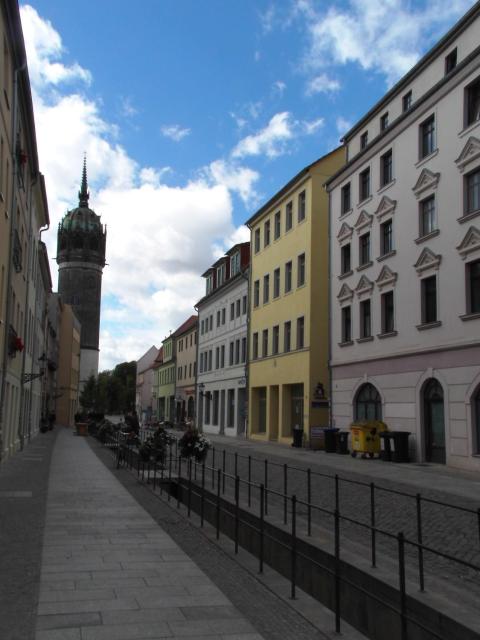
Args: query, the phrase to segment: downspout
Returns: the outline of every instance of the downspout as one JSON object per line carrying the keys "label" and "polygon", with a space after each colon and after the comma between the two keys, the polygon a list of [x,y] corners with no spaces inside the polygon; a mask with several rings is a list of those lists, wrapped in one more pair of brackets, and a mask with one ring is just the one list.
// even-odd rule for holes
{"label": "downspout", "polygon": [[14,236],[16,229],[16,200],[17,160],[15,156],[18,119],[17,114],[18,92],[18,74],[27,68],[26,58],[22,65],[14,70],[13,89],[12,120],[12,147],[13,151],[12,174],[12,192],[11,223],[9,243],[9,250],[6,287],[7,298],[6,301],[5,324],[5,345],[2,366],[2,376],[0,392],[0,462],[3,456],[3,438],[5,419],[4,413],[5,407],[5,396],[8,358],[8,335],[10,323],[11,303],[11,295],[13,274],[12,269]]}
{"label": "downspout", "polygon": [[198,387],[199,358],[199,346],[200,330],[199,317],[198,306],[194,304],[194,308],[197,313],[197,328],[196,351],[195,378],[195,395],[194,416],[194,420],[195,428],[203,433],[203,421],[201,427],[202,427],[201,431],[200,431],[199,426],[197,419],[198,413],[198,402],[199,398]]}
{"label": "downspout", "polygon": [[[25,339],[25,347],[22,353],[22,364],[20,386],[20,404],[18,433],[20,440],[20,450],[23,450],[24,445],[25,431],[24,425],[25,413],[29,418],[29,410],[25,412],[25,383],[24,379],[26,360],[27,346],[30,336],[27,336],[28,330],[28,322],[29,300],[30,285],[33,273],[33,256],[34,252],[32,249],[32,219],[33,215],[32,198],[32,190],[38,180],[38,175],[31,181],[30,196],[30,203],[26,202],[29,210],[28,235],[29,257],[27,268],[27,276],[25,300],[25,308],[23,334]],[[29,404],[30,408],[33,385],[33,381],[31,381]],[[34,309],[36,310],[37,287],[35,287],[35,304]],[[30,425],[28,422],[28,439],[30,442]],[[32,370],[35,362],[32,349]]]}
{"label": "downspout", "polygon": [[251,269],[249,265],[247,275],[245,275],[245,271],[241,271],[241,277],[247,281],[247,309],[246,330],[247,328],[246,337],[246,358],[244,370],[245,376],[246,400],[247,410],[245,414],[245,426],[244,435],[245,439],[248,439],[248,412],[250,408],[249,381],[249,361],[250,339],[250,304]]}
{"label": "downspout", "polygon": [[330,249],[331,245],[331,197],[324,184],[324,188],[328,196],[328,244],[327,248],[328,268],[327,272],[328,276],[327,290],[328,294],[328,361],[327,365],[329,390],[329,404],[328,408],[329,422],[329,426],[333,427],[332,404],[333,397],[332,394],[333,389],[331,360],[332,356],[332,314],[331,291],[332,287],[331,280],[331,253]]}

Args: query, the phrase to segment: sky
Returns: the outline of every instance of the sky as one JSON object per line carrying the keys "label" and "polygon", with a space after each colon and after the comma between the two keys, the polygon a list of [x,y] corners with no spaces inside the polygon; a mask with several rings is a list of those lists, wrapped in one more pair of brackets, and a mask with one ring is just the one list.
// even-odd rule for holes
{"label": "sky", "polygon": [[137,360],[190,316],[204,291],[203,272],[233,244],[250,239],[244,222],[300,170],[338,145],[343,134],[473,5],[472,0],[317,0],[142,0],[136,4],[128,0],[33,0],[20,6],[34,106],[40,168],[45,177],[51,222],[51,230],[42,236],[48,246],[54,287],[57,281],[56,233],[59,222],[68,210],[77,206],[83,159],[86,152],[91,206],[107,226],[107,264],[103,274],[100,350],[100,370],[110,369],[120,362]]}

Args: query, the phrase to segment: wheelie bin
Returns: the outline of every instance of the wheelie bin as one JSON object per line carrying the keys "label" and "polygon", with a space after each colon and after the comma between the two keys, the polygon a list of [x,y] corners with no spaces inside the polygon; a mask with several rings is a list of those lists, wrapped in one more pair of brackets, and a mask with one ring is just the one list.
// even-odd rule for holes
{"label": "wheelie bin", "polygon": [[411,432],[401,431],[393,431],[392,434],[393,438],[392,457],[392,461],[399,463],[407,463],[410,461],[409,454],[409,445],[408,440]]}
{"label": "wheelie bin", "polygon": [[340,430],[337,428],[326,428],[325,431],[325,451],[328,453],[336,453],[336,433]]}
{"label": "wheelie bin", "polygon": [[293,429],[293,439],[292,446],[296,448],[301,448],[303,443],[303,435],[304,431],[303,430],[299,425],[295,425]]}
{"label": "wheelie bin", "polygon": [[367,457],[374,458],[376,454],[380,454],[380,438],[379,434],[387,429],[386,425],[380,421],[370,421],[372,422],[358,423],[351,424],[351,430],[352,438],[351,442],[352,446],[352,457],[356,457],[358,453],[362,453],[362,459]]}
{"label": "wheelie bin", "polygon": [[379,434],[381,443],[380,458],[385,461],[392,461],[392,449],[394,448],[393,439],[393,432],[388,431],[384,431]]}
{"label": "wheelie bin", "polygon": [[340,431],[336,433],[336,453],[338,454],[345,455],[349,453],[348,445],[349,431]]}

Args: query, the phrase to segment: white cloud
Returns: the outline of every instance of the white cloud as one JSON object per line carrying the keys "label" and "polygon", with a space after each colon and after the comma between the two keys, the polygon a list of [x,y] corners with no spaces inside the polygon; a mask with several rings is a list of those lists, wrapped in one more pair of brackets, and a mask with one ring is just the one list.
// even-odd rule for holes
{"label": "white cloud", "polygon": [[42,19],[31,5],[22,5],[20,10],[26,47],[30,80],[33,87],[40,85],[57,85],[63,82],[77,80],[88,83],[91,81],[91,74],[77,63],[67,66],[59,61],[65,51],[59,34],[52,26],[50,22]]}
{"label": "white cloud", "polygon": [[336,120],[336,124],[337,130],[340,135],[344,135],[347,131],[351,129],[352,125],[352,122],[346,119],[341,116],[339,116]]}
{"label": "white cloud", "polygon": [[266,127],[260,130],[258,133],[247,136],[238,142],[232,153],[233,158],[241,158],[247,156],[265,155],[270,158],[282,155],[286,149],[286,142],[290,140],[293,136],[291,117],[290,112],[281,112],[273,116]]}
{"label": "white cloud", "polygon": [[265,11],[266,12],[260,13],[260,22],[262,29],[263,33],[265,34],[269,33],[273,29],[275,22],[276,16],[276,12],[275,7],[272,3]]}
{"label": "white cloud", "polygon": [[228,189],[237,193],[247,205],[258,201],[258,195],[253,187],[259,178],[259,173],[247,167],[241,167],[223,160],[216,160],[209,165],[206,172],[207,176],[216,184],[223,185]]}
{"label": "white cloud", "polygon": [[320,128],[324,126],[324,118],[319,118],[312,121],[304,121],[302,124],[306,135],[311,135],[317,132]]}
{"label": "white cloud", "polygon": [[190,134],[191,130],[188,128],[183,128],[179,125],[175,124],[176,125],[165,125],[161,127],[161,131],[162,135],[171,139],[177,143]]}
{"label": "white cloud", "polygon": [[[245,167],[212,162],[209,170],[181,186],[169,186],[162,182],[170,167],[140,166],[117,141],[115,128],[102,117],[98,103],[78,93],[66,91],[64,82],[76,75],[79,80],[89,77],[88,71],[80,74],[58,61],[64,76],[51,73],[51,61],[58,58],[63,50],[59,34],[31,8],[23,7],[22,18],[30,64],[34,71],[32,85],[40,165],[45,176],[52,228],[44,236],[51,257],[56,255],[56,228],[66,210],[76,206],[84,151],[87,155],[90,203],[107,226],[107,260],[102,285],[103,303],[100,351],[101,368],[110,368],[120,361],[136,359],[194,312],[193,305],[203,294],[203,282],[200,275],[212,262],[217,249],[244,232],[236,230],[232,217],[232,192],[246,199],[253,197],[257,173]],[[56,283],[56,265],[52,262],[52,275]],[[39,59],[46,69],[37,68]],[[50,90],[55,81],[55,92]]]}
{"label": "white cloud", "polygon": [[136,107],[133,106],[131,98],[127,97],[122,97],[121,100],[120,110],[122,115],[125,117],[130,118],[137,115],[138,111]]}
{"label": "white cloud", "polygon": [[297,0],[297,14],[303,15],[309,35],[309,46],[305,56],[305,65],[313,69],[324,68],[331,63],[340,64],[357,63],[362,69],[377,71],[385,75],[388,84],[392,84],[412,67],[427,45],[437,40],[440,32],[450,26],[452,20],[457,18],[472,5],[472,0],[428,0],[422,8],[400,0],[349,0],[347,6],[341,8],[331,7],[326,11],[317,12],[313,3],[306,0]]}
{"label": "white cloud", "polygon": [[323,73],[313,78],[308,82],[306,90],[306,94],[310,96],[315,94],[322,93],[333,93],[339,90],[341,86],[339,81],[330,77],[327,74]]}
{"label": "white cloud", "polygon": [[279,81],[281,80],[274,82],[274,84],[273,86],[275,91],[281,95],[283,94],[287,87],[286,83],[283,81]]}

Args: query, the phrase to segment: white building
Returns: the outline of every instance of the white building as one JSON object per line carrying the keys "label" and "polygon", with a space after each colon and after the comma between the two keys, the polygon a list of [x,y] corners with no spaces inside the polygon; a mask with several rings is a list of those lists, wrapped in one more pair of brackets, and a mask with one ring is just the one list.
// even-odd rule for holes
{"label": "white building", "polygon": [[198,319],[197,427],[207,433],[217,433],[234,436],[246,432],[246,392],[247,384],[246,375],[247,359],[248,273],[250,246],[248,242],[236,245],[203,274],[206,281],[206,295],[197,303]]}
{"label": "white building", "polygon": [[445,462],[452,466],[480,471],[480,3],[476,4],[420,62],[385,95],[345,136],[348,163],[326,185],[330,193],[331,263],[331,318],[332,417],[337,427],[348,427],[353,420],[381,416],[391,429],[410,431],[412,454],[417,461]]}

